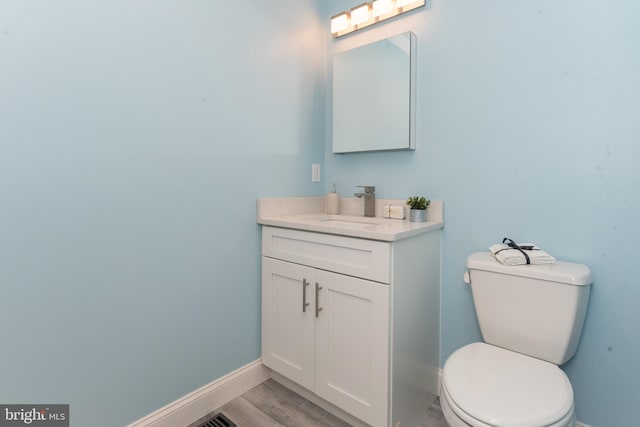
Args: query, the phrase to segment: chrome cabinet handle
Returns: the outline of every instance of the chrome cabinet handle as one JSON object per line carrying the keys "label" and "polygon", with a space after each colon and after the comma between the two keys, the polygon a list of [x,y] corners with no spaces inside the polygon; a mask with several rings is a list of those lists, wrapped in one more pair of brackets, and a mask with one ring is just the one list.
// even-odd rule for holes
{"label": "chrome cabinet handle", "polygon": [[303,279],[303,283],[302,310],[303,313],[306,312],[306,308],[310,303],[309,304],[306,300],[306,294],[307,286],[311,285],[310,284],[306,279]]}
{"label": "chrome cabinet handle", "polygon": [[318,282],[316,282],[315,287],[315,295],[316,311],[315,316],[319,318],[319,314],[322,309],[323,308],[319,307],[319,292],[322,288],[323,289],[321,285],[320,287]]}

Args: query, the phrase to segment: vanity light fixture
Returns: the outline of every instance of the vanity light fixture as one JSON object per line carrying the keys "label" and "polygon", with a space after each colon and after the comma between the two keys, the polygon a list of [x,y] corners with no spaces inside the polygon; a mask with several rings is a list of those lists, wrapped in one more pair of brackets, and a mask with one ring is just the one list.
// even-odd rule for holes
{"label": "vanity light fixture", "polygon": [[331,33],[336,38],[385,20],[413,10],[426,4],[426,0],[375,0],[371,3],[364,3],[354,7],[349,12],[345,11],[331,18]]}

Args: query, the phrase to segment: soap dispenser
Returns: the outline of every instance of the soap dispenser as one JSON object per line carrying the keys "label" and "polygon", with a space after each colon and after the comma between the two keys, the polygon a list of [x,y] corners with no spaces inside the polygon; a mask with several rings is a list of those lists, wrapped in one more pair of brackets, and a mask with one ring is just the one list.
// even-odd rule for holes
{"label": "soap dispenser", "polygon": [[335,182],[332,186],[331,192],[327,194],[326,201],[326,206],[327,214],[335,215],[340,213],[340,197],[336,191],[336,187]]}

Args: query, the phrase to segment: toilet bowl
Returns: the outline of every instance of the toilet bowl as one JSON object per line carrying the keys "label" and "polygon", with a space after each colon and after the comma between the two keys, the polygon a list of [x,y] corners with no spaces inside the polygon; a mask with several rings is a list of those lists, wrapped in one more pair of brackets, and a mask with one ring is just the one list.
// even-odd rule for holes
{"label": "toilet bowl", "polygon": [[452,427],[562,427],[575,426],[575,422],[572,387],[564,372],[554,364],[484,343],[473,343],[459,349],[448,358],[444,368],[440,400],[442,409],[446,419]]}
{"label": "toilet bowl", "polygon": [[576,352],[586,312],[591,281],[591,272],[587,266],[565,262],[546,265],[503,266],[489,253],[473,253],[467,260],[467,283],[471,284],[474,305],[484,341],[469,344],[453,352],[446,361],[443,370],[440,400],[445,420],[453,427],[574,427],[576,423],[572,387],[568,378],[559,366],[569,360]]}

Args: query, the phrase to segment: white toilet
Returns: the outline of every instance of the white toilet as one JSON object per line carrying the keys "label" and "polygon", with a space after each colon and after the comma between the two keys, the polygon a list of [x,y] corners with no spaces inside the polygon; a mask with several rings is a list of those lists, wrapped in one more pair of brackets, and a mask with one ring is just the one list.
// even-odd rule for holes
{"label": "white toilet", "polygon": [[451,354],[444,365],[440,401],[445,418],[451,427],[563,427],[576,425],[572,387],[566,375],[559,367],[574,355],[579,341],[586,312],[591,280],[591,270],[585,265],[565,262],[543,265],[503,266],[489,253],[479,252],[469,256],[467,262],[468,274],[480,328],[485,342],[469,344]]}

